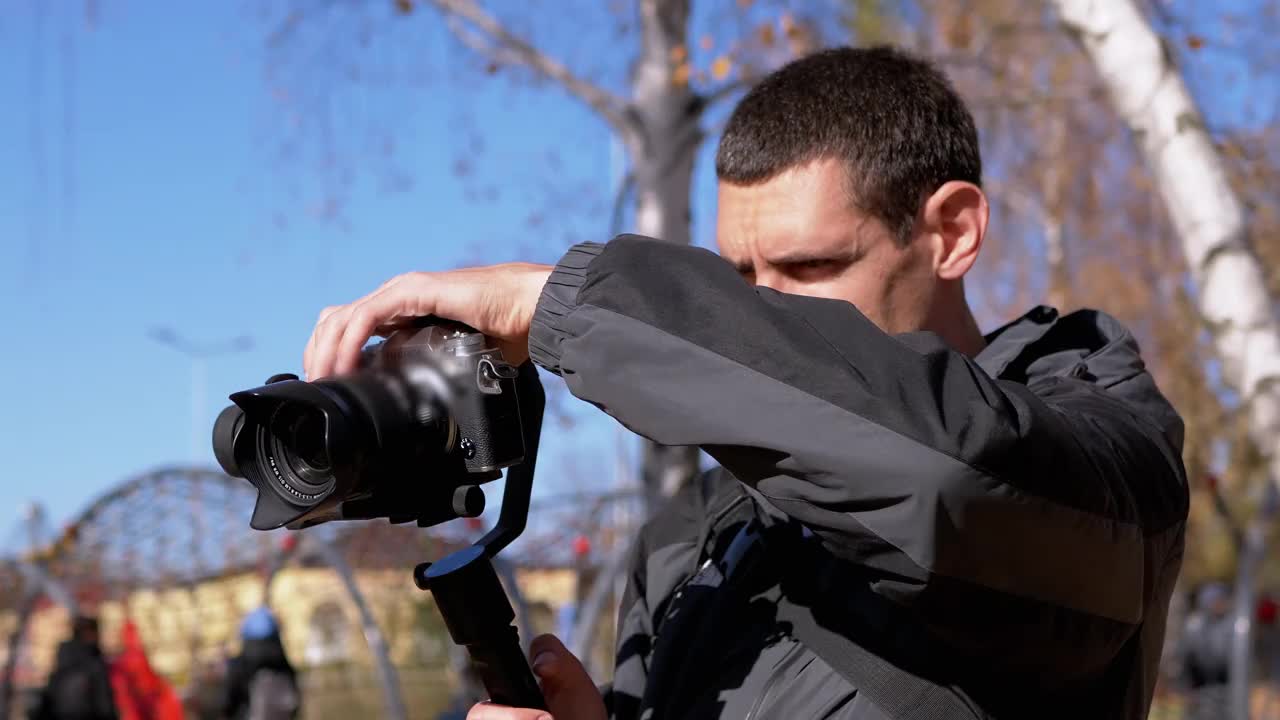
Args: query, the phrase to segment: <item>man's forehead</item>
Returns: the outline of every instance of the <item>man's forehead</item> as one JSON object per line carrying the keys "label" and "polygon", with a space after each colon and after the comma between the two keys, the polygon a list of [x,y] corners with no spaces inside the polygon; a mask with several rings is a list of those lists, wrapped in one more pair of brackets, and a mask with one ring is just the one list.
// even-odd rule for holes
{"label": "man's forehead", "polygon": [[857,243],[862,218],[849,201],[843,168],[833,161],[817,161],[781,174],[775,178],[756,185],[745,186],[721,182],[718,189],[717,241],[722,256],[738,264],[746,264],[758,259],[768,262],[815,259],[834,253],[847,252]]}
{"label": "man's forehead", "polygon": [[717,234],[720,255],[737,266],[747,267],[757,261],[775,265],[780,265],[820,260],[847,259],[860,254],[863,243],[859,241],[859,229],[864,224],[851,217],[846,217],[829,224],[778,223],[772,226],[768,223],[755,223],[735,231],[728,227],[721,228]]}

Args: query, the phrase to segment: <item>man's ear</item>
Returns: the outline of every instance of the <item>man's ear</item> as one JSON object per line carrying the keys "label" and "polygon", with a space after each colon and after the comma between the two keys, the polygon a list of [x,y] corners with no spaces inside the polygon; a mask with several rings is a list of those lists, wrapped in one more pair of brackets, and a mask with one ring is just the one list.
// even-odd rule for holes
{"label": "man's ear", "polygon": [[922,217],[923,230],[935,239],[935,273],[940,279],[953,280],[962,278],[972,266],[978,255],[986,232],[989,214],[988,202],[982,190],[974,184],[963,181],[949,181],[936,190],[925,202]]}

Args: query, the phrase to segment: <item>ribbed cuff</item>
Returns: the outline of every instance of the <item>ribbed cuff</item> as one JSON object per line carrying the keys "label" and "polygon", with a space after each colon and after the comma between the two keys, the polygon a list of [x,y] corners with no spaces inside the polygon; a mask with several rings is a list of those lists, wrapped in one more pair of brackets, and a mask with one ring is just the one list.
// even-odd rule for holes
{"label": "ribbed cuff", "polygon": [[586,281],[588,265],[605,250],[605,244],[588,242],[573,246],[560,260],[550,275],[542,291],[531,322],[529,338],[529,355],[536,364],[553,373],[560,374],[561,345],[568,334],[564,327],[563,319],[576,308],[578,291]]}

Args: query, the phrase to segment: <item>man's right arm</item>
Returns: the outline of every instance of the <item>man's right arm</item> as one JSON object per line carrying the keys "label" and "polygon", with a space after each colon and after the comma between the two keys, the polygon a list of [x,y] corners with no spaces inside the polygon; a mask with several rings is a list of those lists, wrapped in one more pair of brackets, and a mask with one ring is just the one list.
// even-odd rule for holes
{"label": "man's right arm", "polygon": [[[1159,595],[1177,567],[1187,494],[1179,456],[1152,422],[1102,388],[1066,377],[1035,393],[1023,385],[991,378],[971,361],[930,336],[903,338],[886,335],[846,302],[788,295],[749,286],[723,260],[706,251],[624,236],[604,246],[584,244],[569,252],[551,275],[533,319],[529,353],[544,367],[563,376],[573,394],[600,407],[633,431],[667,445],[699,445],[787,514],[809,527],[836,556],[879,572],[878,592],[918,611],[925,623],[957,644],[1033,661],[1046,655],[1026,648],[1026,639],[975,632],[975,617],[961,619],[955,608],[1001,608],[1006,627],[1055,613],[1054,626],[1040,626],[1081,646],[1052,658],[1073,665],[1055,670],[1086,675],[1106,666],[1146,616],[1148,598]],[[1133,381],[1147,382],[1141,368],[1136,367]]]}

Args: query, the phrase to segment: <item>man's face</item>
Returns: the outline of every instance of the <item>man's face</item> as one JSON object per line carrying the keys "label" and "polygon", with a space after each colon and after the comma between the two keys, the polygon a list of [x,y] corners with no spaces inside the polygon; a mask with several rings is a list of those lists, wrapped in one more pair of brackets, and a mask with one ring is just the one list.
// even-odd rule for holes
{"label": "man's face", "polygon": [[883,222],[855,208],[851,202],[845,170],[836,160],[820,160],[787,171],[761,184],[746,186],[720,182],[718,193],[717,242],[722,256],[734,264],[749,282],[787,293],[849,301],[880,328],[893,334],[923,329],[935,299],[939,282],[934,271],[934,250],[930,243],[913,241],[900,248]]}

